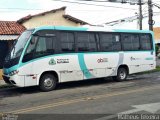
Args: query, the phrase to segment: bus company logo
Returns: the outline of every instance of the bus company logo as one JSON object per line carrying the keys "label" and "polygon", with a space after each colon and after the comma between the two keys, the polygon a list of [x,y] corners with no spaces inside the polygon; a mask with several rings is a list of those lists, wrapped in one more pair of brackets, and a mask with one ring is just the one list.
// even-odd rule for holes
{"label": "bus company logo", "polygon": [[56,62],[53,58],[49,61],[49,65],[55,65],[56,63]]}
{"label": "bus company logo", "polygon": [[101,58],[96,61],[99,63],[101,63],[108,62],[108,58]]}
{"label": "bus company logo", "polygon": [[136,60],[140,60],[140,58],[138,58],[130,57],[131,62],[132,61]]}
{"label": "bus company logo", "polygon": [[57,64],[65,63],[69,63],[69,59],[57,59]]}

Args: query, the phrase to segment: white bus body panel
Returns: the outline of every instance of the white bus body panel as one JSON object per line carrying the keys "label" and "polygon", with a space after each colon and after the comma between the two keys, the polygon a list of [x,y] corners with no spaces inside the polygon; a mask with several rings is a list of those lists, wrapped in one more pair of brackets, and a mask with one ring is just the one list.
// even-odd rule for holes
{"label": "white bus body panel", "polygon": [[[38,59],[32,62],[30,62],[23,66],[19,68],[20,73],[19,74],[20,76],[24,76],[24,82],[25,86],[39,85],[39,80],[42,73],[48,71],[54,71],[58,74],[59,82],[64,82],[80,80],[87,79],[103,77],[112,76],[116,76],[118,67],[121,65],[127,65],[129,69],[129,73],[131,74],[141,72],[143,71],[155,69],[155,59],[154,55],[156,55],[152,52],[151,51],[147,52],[109,52],[103,53],[105,52],[99,53],[81,53],[69,54],[57,55]],[[55,63],[51,65],[51,64],[48,63],[53,59]]]}

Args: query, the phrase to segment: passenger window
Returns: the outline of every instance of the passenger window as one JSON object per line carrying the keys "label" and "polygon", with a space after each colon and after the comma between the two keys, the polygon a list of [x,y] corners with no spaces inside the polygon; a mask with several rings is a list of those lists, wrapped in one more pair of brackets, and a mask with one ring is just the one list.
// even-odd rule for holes
{"label": "passenger window", "polygon": [[69,32],[64,32],[60,33],[61,47],[61,51],[64,52],[74,52],[75,50],[74,36],[74,34]]}
{"label": "passenger window", "polygon": [[121,49],[120,36],[117,34],[104,33],[100,33],[100,41],[101,51],[120,51]]}
{"label": "passenger window", "polygon": [[151,36],[147,34],[143,34],[145,35],[141,35],[140,37],[141,49],[144,50],[152,50],[153,49],[152,46]]}
{"label": "passenger window", "polygon": [[[36,53],[42,52],[46,52],[47,50],[46,45],[46,41],[44,37],[40,37],[38,41],[36,49]],[[51,44],[52,44],[52,43],[51,42]]]}
{"label": "passenger window", "polygon": [[140,46],[139,35],[135,34],[122,34],[122,40],[121,40],[122,42],[122,46],[124,51],[131,51],[140,50]]}
{"label": "passenger window", "polygon": [[55,37],[33,37],[30,43],[29,44],[29,45],[24,55],[24,57],[22,61],[22,62],[26,62],[35,58],[42,57],[42,56],[51,55],[55,53],[55,44],[56,40],[55,42]]}
{"label": "passenger window", "polygon": [[78,51],[93,51],[91,52],[97,51],[97,48],[96,41],[94,33],[77,33],[77,47]]}
{"label": "passenger window", "polygon": [[55,41],[54,37],[39,37],[36,47],[35,54],[36,59],[37,57],[41,57],[47,55],[51,55],[55,53]]}

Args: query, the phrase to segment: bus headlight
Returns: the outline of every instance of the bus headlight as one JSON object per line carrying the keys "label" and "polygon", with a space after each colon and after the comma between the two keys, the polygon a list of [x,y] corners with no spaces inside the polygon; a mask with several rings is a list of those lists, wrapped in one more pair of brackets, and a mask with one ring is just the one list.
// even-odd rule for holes
{"label": "bus headlight", "polygon": [[18,74],[19,71],[15,70],[11,72],[10,71],[9,75],[12,76],[16,74]]}

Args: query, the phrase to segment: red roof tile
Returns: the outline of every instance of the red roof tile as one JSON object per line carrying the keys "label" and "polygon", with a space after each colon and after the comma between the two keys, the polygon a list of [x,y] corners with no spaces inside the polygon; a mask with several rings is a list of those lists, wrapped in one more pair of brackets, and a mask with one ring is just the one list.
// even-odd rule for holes
{"label": "red roof tile", "polygon": [[26,28],[23,26],[14,21],[0,21],[0,35],[18,35],[22,33]]}

